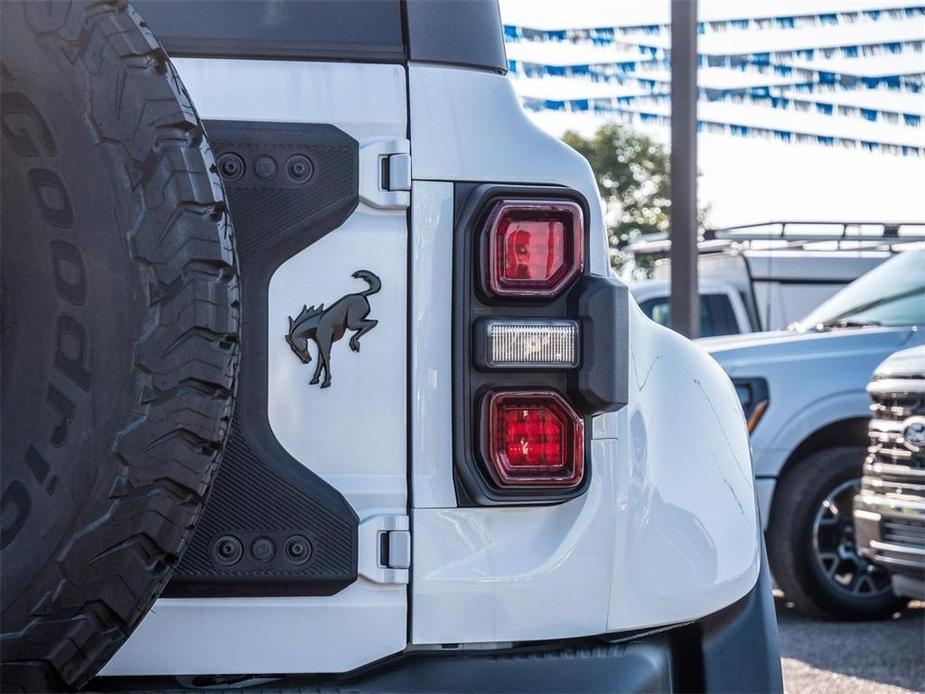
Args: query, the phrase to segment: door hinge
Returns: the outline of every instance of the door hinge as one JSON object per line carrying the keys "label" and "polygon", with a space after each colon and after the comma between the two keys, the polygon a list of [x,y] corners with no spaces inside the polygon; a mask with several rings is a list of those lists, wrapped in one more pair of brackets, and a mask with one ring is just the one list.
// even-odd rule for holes
{"label": "door hinge", "polygon": [[407,584],[409,580],[409,571],[411,564],[411,535],[408,515],[377,515],[369,518],[360,523],[358,530],[359,549],[358,564],[358,573],[371,581],[378,583]]}
{"label": "door hinge", "polygon": [[395,138],[375,138],[361,141],[359,152],[359,195],[362,200],[371,206],[382,209],[408,208],[410,204],[411,174],[411,164],[410,143],[407,139]]}

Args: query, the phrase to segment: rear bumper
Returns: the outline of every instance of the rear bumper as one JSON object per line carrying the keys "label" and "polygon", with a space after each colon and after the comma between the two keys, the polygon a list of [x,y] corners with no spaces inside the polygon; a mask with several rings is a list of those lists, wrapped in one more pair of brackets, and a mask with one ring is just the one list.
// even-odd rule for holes
{"label": "rear bumper", "polygon": [[[272,681],[267,689],[259,687],[243,690],[253,694],[260,692],[291,693],[329,688],[363,692],[468,692],[491,691],[522,692],[652,692],[693,691],[716,692],[782,692],[782,685],[776,620],[767,561],[763,556],[758,582],[748,594],[725,609],[694,622],[638,635],[623,635],[531,645],[505,651],[414,651],[354,674],[333,678],[324,676],[294,677]],[[161,678],[131,678],[109,677],[96,679],[89,687],[94,691],[174,691],[177,683]]]}
{"label": "rear bumper", "polygon": [[777,628],[768,567],[764,560],[758,582],[747,595],[726,609],[695,622],[616,643],[587,639],[497,654],[477,653],[409,656],[387,670],[374,673],[364,680],[343,683],[349,688],[361,691],[404,691],[427,692],[461,691],[550,692],[662,692],[687,691],[722,692],[781,692],[782,688]]}

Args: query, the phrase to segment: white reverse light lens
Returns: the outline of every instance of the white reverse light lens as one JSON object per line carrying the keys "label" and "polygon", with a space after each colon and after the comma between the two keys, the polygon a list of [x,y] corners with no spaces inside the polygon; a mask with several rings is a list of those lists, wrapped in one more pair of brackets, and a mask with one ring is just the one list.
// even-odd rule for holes
{"label": "white reverse light lens", "polygon": [[578,326],[576,322],[567,320],[555,321],[493,321],[487,323],[488,367],[537,367],[570,368],[578,366]]}

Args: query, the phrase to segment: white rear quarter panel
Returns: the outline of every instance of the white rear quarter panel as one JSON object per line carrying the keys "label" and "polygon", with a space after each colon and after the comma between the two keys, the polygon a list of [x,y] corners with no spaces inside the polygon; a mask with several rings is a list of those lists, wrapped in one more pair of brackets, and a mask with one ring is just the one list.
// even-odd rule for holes
{"label": "white rear quarter panel", "polygon": [[584,159],[532,126],[518,105],[509,81],[484,72],[425,66],[410,67],[412,145],[415,181],[413,200],[413,384],[415,406],[427,407],[413,415],[413,513],[412,642],[416,644],[498,642],[578,636],[685,621],[712,613],[742,597],[756,582],[759,564],[759,534],[747,437],[740,406],[728,379],[715,362],[688,341],[646,319],[633,303],[630,321],[630,344],[613,346],[630,351],[630,404],[619,413],[598,417],[593,424],[592,483],[584,496],[559,506],[522,508],[455,508],[449,428],[429,423],[447,421],[452,414],[450,385],[443,375],[451,352],[450,312],[428,302],[447,295],[451,267],[452,181],[559,184],[581,191],[591,203],[591,267],[595,274],[608,273],[606,246],[595,181]]}

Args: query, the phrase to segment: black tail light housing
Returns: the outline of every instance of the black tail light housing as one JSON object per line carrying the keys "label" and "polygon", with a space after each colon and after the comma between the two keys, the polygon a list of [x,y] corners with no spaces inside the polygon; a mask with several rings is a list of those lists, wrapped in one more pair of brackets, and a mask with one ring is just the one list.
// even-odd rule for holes
{"label": "black tail light housing", "polygon": [[621,408],[627,402],[627,288],[611,278],[591,275],[586,262],[590,239],[588,202],[576,191],[554,186],[521,186],[457,184],[455,209],[453,341],[454,463],[460,505],[514,505],[558,503],[580,496],[590,483],[590,436],[592,416]]}

